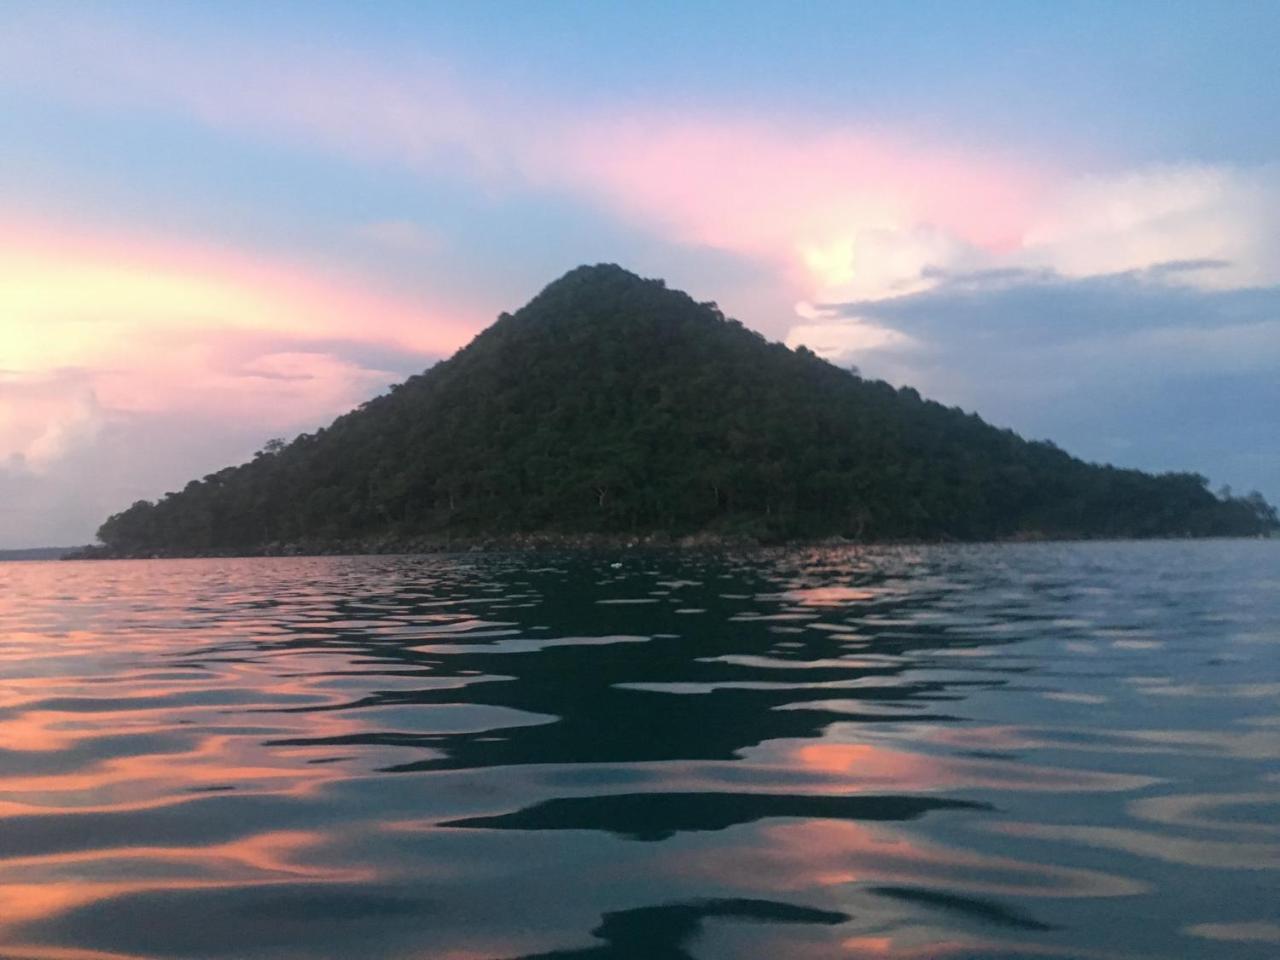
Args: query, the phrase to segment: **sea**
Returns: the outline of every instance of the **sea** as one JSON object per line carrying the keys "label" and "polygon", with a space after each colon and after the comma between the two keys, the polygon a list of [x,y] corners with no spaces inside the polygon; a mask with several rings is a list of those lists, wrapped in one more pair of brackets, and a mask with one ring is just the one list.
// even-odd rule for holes
{"label": "sea", "polygon": [[614,552],[0,563],[0,957],[42,960],[396,958],[609,960],[887,958],[1189,958],[1280,958],[1280,540],[785,549],[738,553]]}

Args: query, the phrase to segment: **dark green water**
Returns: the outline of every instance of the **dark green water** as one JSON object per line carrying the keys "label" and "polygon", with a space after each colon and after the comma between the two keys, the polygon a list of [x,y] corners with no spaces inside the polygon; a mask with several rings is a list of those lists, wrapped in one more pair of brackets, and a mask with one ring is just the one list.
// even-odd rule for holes
{"label": "dark green water", "polygon": [[744,556],[489,556],[0,564],[0,956],[54,960],[165,958],[849,958],[1259,958],[1280,954],[1280,541],[893,549]]}

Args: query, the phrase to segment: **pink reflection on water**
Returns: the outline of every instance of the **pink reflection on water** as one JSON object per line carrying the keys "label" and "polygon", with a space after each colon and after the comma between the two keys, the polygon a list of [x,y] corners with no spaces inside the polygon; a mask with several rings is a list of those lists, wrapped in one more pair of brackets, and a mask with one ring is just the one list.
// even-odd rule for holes
{"label": "pink reflection on water", "polygon": [[765,746],[755,753],[763,766],[779,765],[785,768],[819,775],[824,782],[840,792],[889,789],[911,792],[977,788],[1061,792],[1128,791],[1157,782],[1151,777],[1074,769],[1068,770],[964,757],[941,756],[905,751],[870,743],[776,741]]}
{"label": "pink reflection on water", "polygon": [[953,956],[972,957],[1008,957],[1036,956],[1065,958],[1089,958],[1093,960],[1130,960],[1131,955],[1112,952],[1073,948],[1061,948],[1022,941],[1003,941],[949,938],[941,931],[932,931],[926,928],[888,936],[859,936],[840,941],[841,956],[856,960],[860,958],[884,958],[888,960],[931,960]]}
{"label": "pink reflection on water", "polygon": [[[108,809],[141,806],[211,787],[232,787],[253,792],[305,793],[342,777],[340,771],[304,761],[333,752],[321,746],[270,747],[263,740],[287,736],[304,728],[308,737],[325,738],[356,734],[367,728],[356,713],[327,711],[282,720],[279,714],[254,714],[246,707],[189,705],[145,687],[113,691],[111,712],[103,714],[71,709],[35,709],[0,720],[0,742],[8,749],[51,753],[82,748],[89,754],[69,771],[9,775],[0,780],[0,814],[19,812],[22,806]],[[150,751],[91,758],[96,745],[108,738],[131,737],[141,750],[148,738],[160,738]],[[307,682],[280,680],[256,690],[265,703],[306,695]],[[216,680],[181,691],[183,696],[221,689]],[[120,705],[154,696],[155,704],[141,709],[119,709]],[[25,685],[54,687],[51,681],[33,680]],[[42,697],[28,701],[36,704],[49,703],[52,698]],[[11,709],[22,710],[22,702],[10,699]]]}
{"label": "pink reflection on water", "polygon": [[885,595],[887,591],[839,585],[827,585],[787,590],[784,596],[788,599],[805,606],[827,607],[825,606],[841,607],[848,604],[869,602]]}
{"label": "pink reflection on water", "polygon": [[927,842],[903,831],[879,825],[870,826],[826,819],[762,825],[732,847],[724,846],[675,856],[669,865],[677,871],[708,878],[731,887],[750,877],[752,885],[783,894],[848,884],[955,885],[968,892],[1041,897],[1114,897],[1142,893],[1147,887],[1138,881],[1097,871],[1063,867],[982,854]]}
{"label": "pink reflection on water", "polygon": [[[333,840],[329,835],[314,831],[277,831],[252,835],[222,844],[184,847],[129,846],[7,858],[0,862],[0,937],[10,936],[16,928],[104,900],[159,891],[219,889],[298,883],[368,883],[378,876],[370,867],[334,867],[302,862],[305,856],[315,854]],[[126,866],[129,880],[118,879]]]}

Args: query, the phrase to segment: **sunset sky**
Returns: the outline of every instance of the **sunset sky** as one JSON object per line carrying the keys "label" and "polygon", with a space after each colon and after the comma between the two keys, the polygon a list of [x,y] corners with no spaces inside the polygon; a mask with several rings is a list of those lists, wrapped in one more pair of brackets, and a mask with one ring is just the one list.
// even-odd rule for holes
{"label": "sunset sky", "polygon": [[309,430],[447,354],[575,264],[612,261],[711,301],[769,337],[815,351],[1093,460],[1157,470],[1188,469],[1280,502],[1280,3],[1248,3],[600,3],[0,3],[0,547],[87,543],[105,515],[247,458],[269,438]]}

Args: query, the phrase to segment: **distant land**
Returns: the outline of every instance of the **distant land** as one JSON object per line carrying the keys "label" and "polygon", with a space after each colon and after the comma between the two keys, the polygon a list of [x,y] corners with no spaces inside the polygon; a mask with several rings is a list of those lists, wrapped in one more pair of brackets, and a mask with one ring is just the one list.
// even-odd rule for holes
{"label": "distant land", "polygon": [[85,547],[35,547],[37,548],[0,549],[0,562],[9,561],[56,560],[83,551]]}
{"label": "distant land", "polygon": [[1254,536],[1277,530],[1277,511],[1258,494],[1218,497],[1199,474],[1145,472],[1085,463],[1048,442],[1026,440],[979,417],[830,364],[810,351],[769,342],[709,304],[609,264],[577,268],[551,284],[517,313],[504,315],[456,354],[313,433],[269,443],[250,462],[203,477],[155,503],[140,501],[102,524],[95,556],[411,551],[467,542],[572,543],[597,538],[739,540],[769,543],[839,537],[855,541]]}

